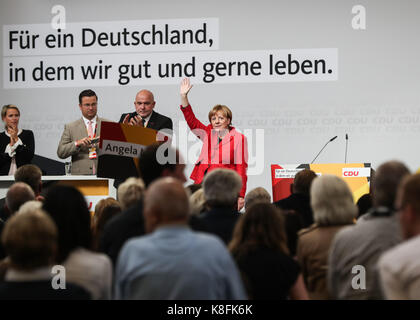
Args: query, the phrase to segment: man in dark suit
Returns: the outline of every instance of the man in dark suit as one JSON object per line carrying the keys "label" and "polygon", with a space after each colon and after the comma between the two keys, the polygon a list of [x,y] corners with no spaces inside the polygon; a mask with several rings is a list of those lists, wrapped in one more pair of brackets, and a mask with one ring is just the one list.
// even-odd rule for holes
{"label": "man in dark suit", "polygon": [[[172,136],[173,124],[172,120],[170,118],[158,113],[153,110],[156,104],[153,93],[147,90],[142,90],[137,93],[134,104],[136,110],[131,113],[123,113],[120,118],[119,122],[122,123],[135,126],[141,126],[147,128],[158,130],[157,141],[166,141],[168,136]],[[136,176],[136,169],[132,160],[127,158],[119,159],[119,167],[125,169],[125,174],[120,177],[115,179],[114,186],[117,190],[120,184],[129,176]]]}
{"label": "man in dark suit", "polygon": [[159,130],[168,129],[172,131],[173,127],[173,124],[171,119],[153,110],[156,103],[154,99],[153,93],[147,90],[142,90],[137,93],[134,104],[136,111],[129,113],[123,113],[119,121],[121,123],[146,127],[152,129],[159,131]]}

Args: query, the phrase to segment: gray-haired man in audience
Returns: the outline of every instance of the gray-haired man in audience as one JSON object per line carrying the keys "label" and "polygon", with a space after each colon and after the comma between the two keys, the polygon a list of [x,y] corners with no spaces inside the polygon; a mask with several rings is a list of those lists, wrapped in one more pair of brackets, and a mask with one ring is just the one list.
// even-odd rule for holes
{"label": "gray-haired man in audience", "polygon": [[[379,166],[373,184],[373,209],[361,217],[354,226],[346,227],[337,234],[330,248],[328,267],[328,286],[330,297],[337,299],[382,299],[383,295],[381,291],[377,268],[377,262],[381,254],[385,251],[401,242],[402,239],[398,220],[395,214],[394,204],[398,186],[403,177],[409,174],[409,170],[403,163],[396,161],[390,161]],[[364,278],[357,281],[353,281],[356,276]]]}

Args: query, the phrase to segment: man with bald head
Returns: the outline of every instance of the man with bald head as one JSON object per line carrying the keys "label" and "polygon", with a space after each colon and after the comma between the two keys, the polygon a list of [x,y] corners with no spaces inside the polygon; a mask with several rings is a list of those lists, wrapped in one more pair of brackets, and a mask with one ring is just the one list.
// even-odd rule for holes
{"label": "man with bald head", "polygon": [[134,103],[135,111],[131,113],[123,113],[119,121],[121,123],[137,126],[141,126],[153,129],[158,131],[164,129],[173,129],[173,124],[171,119],[161,114],[157,113],[154,109],[156,103],[152,92],[147,90],[142,90],[137,93]]}
{"label": "man with bald head", "polygon": [[192,231],[187,224],[189,216],[189,200],[181,182],[173,177],[167,177],[154,181],[146,191],[144,211],[145,227],[147,235],[134,238],[125,244],[119,256],[115,276],[115,298],[120,299],[198,300],[209,299],[216,300],[239,299],[246,299],[245,293],[240,275],[234,262],[222,241],[212,235]]}
{"label": "man with bald head", "polygon": [[[17,212],[22,204],[35,199],[35,194],[29,185],[23,182],[15,182],[9,189],[6,195],[5,204],[5,215],[4,220],[0,218],[0,239],[2,234],[5,222],[9,218]],[[5,251],[0,242],[0,260],[5,257]]]}

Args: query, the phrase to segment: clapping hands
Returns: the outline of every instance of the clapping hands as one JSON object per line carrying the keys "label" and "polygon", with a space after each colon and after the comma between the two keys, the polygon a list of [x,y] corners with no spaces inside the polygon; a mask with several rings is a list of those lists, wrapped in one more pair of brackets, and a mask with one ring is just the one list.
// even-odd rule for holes
{"label": "clapping hands", "polygon": [[130,119],[130,114],[127,114],[123,120],[123,122],[122,123],[134,126],[143,126],[142,118],[138,115],[135,116]]}
{"label": "clapping hands", "polygon": [[17,126],[15,126],[9,125],[7,128],[7,132],[9,133],[10,137],[10,145],[12,146],[17,142],[19,138],[18,137],[18,130]]}

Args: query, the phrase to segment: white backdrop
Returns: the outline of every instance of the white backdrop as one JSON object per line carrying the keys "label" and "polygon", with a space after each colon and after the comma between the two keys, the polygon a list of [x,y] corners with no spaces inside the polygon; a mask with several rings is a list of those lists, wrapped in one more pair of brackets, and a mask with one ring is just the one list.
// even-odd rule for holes
{"label": "white backdrop", "polygon": [[[1,105],[15,103],[21,110],[21,127],[34,130],[37,154],[57,160],[56,149],[64,124],[80,117],[77,98],[80,91],[87,88],[93,89],[99,97],[98,114],[117,122],[121,113],[134,110],[133,102],[136,92],[145,87],[155,93],[157,111],[174,119],[175,134],[185,127],[179,105],[179,77],[161,78],[155,75],[150,78],[136,79],[125,85],[118,84],[118,75],[111,76],[107,81],[87,80],[30,82],[30,64],[42,61],[52,64],[92,65],[102,59],[102,64],[115,64],[111,70],[124,63],[139,63],[148,60],[156,67],[158,63],[186,63],[196,56],[197,71],[190,99],[198,117],[207,124],[207,114],[211,107],[219,103],[228,105],[233,111],[233,124],[241,130],[249,134],[251,159],[257,158],[250,171],[248,190],[261,185],[271,192],[270,163],[308,163],[331,137],[339,135],[318,158],[317,163],[344,162],[345,134],[349,134],[348,162],[370,162],[374,168],[388,159],[401,159],[414,171],[419,167],[417,146],[420,132],[419,78],[420,73],[418,33],[420,29],[419,1],[336,1],[332,0],[270,1],[166,1],[158,0],[146,2],[124,0],[116,1],[22,1],[2,0],[0,4],[0,15],[3,28],[0,41],[3,55],[1,95]],[[214,40],[213,44],[177,46],[130,48],[83,48],[79,51],[71,49],[39,51],[14,47],[15,52],[9,51],[10,29],[36,31],[49,25],[54,16],[50,9],[55,5],[62,5],[66,11],[66,21],[69,27],[97,26],[117,33],[122,25],[147,26],[149,21],[174,24],[174,20],[180,22],[179,28],[191,26],[198,30],[204,21],[208,22],[207,35]],[[268,76],[268,56],[273,53],[277,58],[287,60],[287,52],[297,57],[302,53],[301,59],[324,58],[331,72],[319,76],[300,74],[293,76]],[[238,60],[261,61],[261,75],[220,76],[211,82],[204,83],[202,66],[205,61],[225,62]],[[366,30],[354,30],[352,7],[359,4],[366,8]],[[26,84],[10,81],[10,62],[15,67],[27,65]],[[255,143],[257,129],[264,129],[263,142]],[[193,165],[187,164],[187,175],[191,173]]]}

